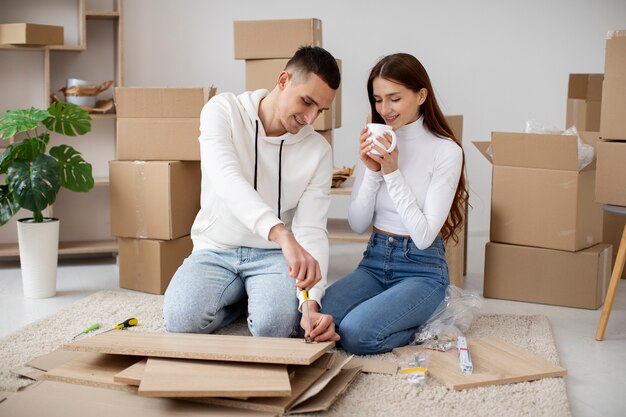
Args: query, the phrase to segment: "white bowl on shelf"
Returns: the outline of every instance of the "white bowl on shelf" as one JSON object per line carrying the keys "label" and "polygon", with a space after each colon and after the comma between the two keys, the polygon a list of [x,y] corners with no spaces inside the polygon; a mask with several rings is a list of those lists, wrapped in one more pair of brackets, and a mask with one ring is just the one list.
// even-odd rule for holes
{"label": "white bowl on shelf", "polygon": [[83,106],[93,108],[96,106],[96,97],[94,96],[66,96],[66,101],[73,104],[80,106]]}
{"label": "white bowl on shelf", "polygon": [[88,81],[74,78],[68,78],[67,81],[66,86],[69,87],[83,85],[91,85],[92,83]]}

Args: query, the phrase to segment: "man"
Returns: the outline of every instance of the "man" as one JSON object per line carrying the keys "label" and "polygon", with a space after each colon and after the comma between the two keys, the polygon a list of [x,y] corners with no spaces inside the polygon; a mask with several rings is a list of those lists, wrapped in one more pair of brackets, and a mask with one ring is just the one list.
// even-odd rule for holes
{"label": "man", "polygon": [[[301,47],[280,73],[274,90],[258,90],[241,94],[223,93],[210,100],[202,109],[200,132],[202,177],[201,208],[190,231],[195,249],[175,274],[165,294],[164,315],[167,330],[174,332],[210,333],[233,322],[247,308],[249,329],[254,336],[288,337],[297,334],[299,309],[302,313],[300,323],[306,337],[316,341],[339,340],[331,316],[318,313],[325,289],[328,260],[328,241],[325,226],[330,200],[330,187],[332,176],[332,158],[330,145],[310,126],[321,112],[330,108],[340,81],[339,69],[331,54],[319,47]],[[310,300],[306,301],[302,291],[307,289]]]}

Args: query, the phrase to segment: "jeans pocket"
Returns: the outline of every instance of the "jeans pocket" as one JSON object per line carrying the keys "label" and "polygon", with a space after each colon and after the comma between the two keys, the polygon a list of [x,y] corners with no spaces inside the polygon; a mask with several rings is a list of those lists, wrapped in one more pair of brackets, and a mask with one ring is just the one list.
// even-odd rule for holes
{"label": "jeans pocket", "polygon": [[441,270],[442,266],[441,256],[438,248],[431,247],[424,250],[415,249],[409,248],[404,252],[404,258],[408,261],[426,268],[432,268],[436,269]]}

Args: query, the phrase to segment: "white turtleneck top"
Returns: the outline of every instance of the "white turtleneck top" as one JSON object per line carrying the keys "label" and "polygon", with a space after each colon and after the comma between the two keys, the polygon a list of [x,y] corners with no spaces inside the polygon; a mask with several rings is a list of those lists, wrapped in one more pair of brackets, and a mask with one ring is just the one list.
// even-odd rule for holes
{"label": "white turtleneck top", "polygon": [[348,215],[351,228],[358,233],[363,233],[371,224],[381,230],[400,235],[409,235],[419,249],[426,249],[431,245],[439,233],[448,216],[458,184],[462,168],[463,154],[461,147],[449,138],[442,138],[430,132],[423,124],[423,117],[396,130],[398,154],[398,170],[383,176],[380,170],[376,172],[369,170],[359,159]]}

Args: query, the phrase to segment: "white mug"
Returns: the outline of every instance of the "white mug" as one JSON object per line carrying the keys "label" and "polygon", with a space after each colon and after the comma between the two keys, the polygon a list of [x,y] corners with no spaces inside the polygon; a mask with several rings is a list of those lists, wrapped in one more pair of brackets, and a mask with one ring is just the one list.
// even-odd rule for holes
{"label": "white mug", "polygon": [[[384,148],[386,148],[375,138],[384,135],[384,133],[388,133],[392,136],[392,141],[390,147],[385,149],[389,154],[394,150],[397,144],[397,139],[396,135],[391,126],[383,124],[375,123],[368,123],[367,127],[371,135],[367,140],[375,145]],[[380,152],[375,149],[372,149],[371,152],[379,156],[381,156]]]}

